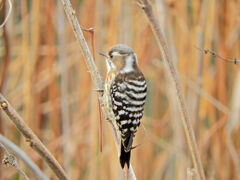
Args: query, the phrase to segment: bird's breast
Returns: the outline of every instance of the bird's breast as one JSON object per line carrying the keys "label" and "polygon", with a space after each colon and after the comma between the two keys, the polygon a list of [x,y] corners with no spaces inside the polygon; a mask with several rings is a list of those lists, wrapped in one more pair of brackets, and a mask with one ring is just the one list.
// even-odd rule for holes
{"label": "bird's breast", "polygon": [[104,87],[104,101],[105,109],[106,107],[108,111],[112,111],[111,95],[110,94],[111,85],[114,80],[116,76],[116,73],[112,72],[111,72],[107,73],[107,74]]}

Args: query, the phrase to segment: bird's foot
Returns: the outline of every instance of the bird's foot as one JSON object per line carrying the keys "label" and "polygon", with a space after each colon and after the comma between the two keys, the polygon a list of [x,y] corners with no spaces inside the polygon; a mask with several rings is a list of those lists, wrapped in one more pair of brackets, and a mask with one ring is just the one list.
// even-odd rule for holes
{"label": "bird's foot", "polygon": [[104,89],[98,88],[92,90],[98,92],[103,93],[104,91]]}

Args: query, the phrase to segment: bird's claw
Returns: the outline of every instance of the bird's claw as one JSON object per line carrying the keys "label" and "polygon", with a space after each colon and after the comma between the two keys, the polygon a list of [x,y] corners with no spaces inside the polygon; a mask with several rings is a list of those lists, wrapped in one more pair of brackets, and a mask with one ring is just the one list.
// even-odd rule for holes
{"label": "bird's claw", "polygon": [[103,93],[104,91],[104,89],[96,88],[97,89],[93,89],[93,91],[99,92]]}
{"label": "bird's claw", "polygon": [[139,145],[133,146],[132,145],[131,150],[135,149],[136,148],[142,144],[137,144]]}

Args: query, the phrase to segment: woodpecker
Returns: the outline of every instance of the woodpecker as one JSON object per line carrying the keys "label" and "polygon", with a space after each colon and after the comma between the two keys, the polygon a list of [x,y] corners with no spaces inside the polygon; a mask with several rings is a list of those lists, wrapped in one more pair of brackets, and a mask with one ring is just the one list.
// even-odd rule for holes
{"label": "woodpecker", "polygon": [[143,74],[138,66],[138,62],[137,57],[133,49],[125,45],[121,44],[117,44],[112,47],[108,53],[99,53],[106,57],[107,74],[105,83],[104,92],[104,96],[106,100],[105,106],[112,111],[113,119],[117,125],[120,136],[121,141],[120,148],[120,163],[122,168],[124,168],[125,164],[129,167],[131,151],[134,147],[132,146],[133,140],[141,122],[141,119],[143,115],[144,106],[147,93],[147,85]]}

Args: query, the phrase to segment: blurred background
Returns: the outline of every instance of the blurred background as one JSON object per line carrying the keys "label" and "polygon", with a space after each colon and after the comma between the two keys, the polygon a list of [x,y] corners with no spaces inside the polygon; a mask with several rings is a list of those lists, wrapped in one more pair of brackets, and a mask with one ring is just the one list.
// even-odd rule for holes
{"label": "blurred background", "polygon": [[[7,23],[0,31],[0,90],[26,122],[54,155],[64,168],[71,180],[80,179],[92,180],[99,179],[124,179],[111,131],[107,122],[103,118],[103,150],[100,154],[99,137],[99,107],[96,93],[78,44],[75,38],[71,27],[67,20],[62,4],[60,0],[12,0],[13,9]],[[196,49],[195,46],[210,49],[224,57],[233,58],[240,58],[240,0],[151,0],[156,15],[164,32],[172,58],[179,69],[179,75],[185,98],[195,132],[201,158],[207,179],[230,180],[240,180],[240,77],[239,65],[228,63]],[[147,20],[142,10],[136,4],[135,0],[71,0],[82,29],[94,28],[94,39],[89,32],[83,32],[91,51],[93,41],[95,48],[95,61],[103,78],[106,72],[104,58],[98,55],[98,51],[107,51],[114,44],[123,43],[132,47],[138,56],[139,64],[148,82],[148,95],[141,127],[136,136],[135,144],[141,145],[132,151],[131,162],[138,180],[179,180],[194,179],[194,172],[186,142],[179,113],[176,104],[176,97],[162,62],[160,52]],[[19,146],[41,169],[50,179],[56,179],[52,171],[41,159],[37,153],[31,149],[22,136],[4,114],[0,111],[0,133]],[[0,179],[22,179],[14,168],[0,165]],[[2,0],[0,16],[2,22],[8,10],[8,5]],[[19,160],[20,166],[31,179],[36,179],[30,170]]]}

